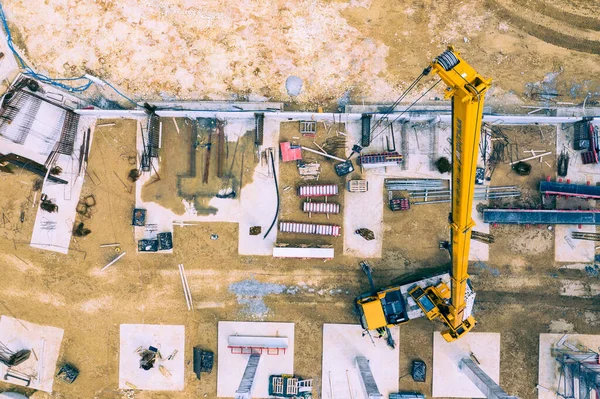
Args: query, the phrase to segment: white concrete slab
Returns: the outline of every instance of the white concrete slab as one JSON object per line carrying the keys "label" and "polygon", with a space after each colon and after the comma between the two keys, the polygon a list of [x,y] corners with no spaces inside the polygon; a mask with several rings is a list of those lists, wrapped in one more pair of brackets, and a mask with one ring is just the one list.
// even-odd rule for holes
{"label": "white concrete slab", "polygon": [[[374,175],[366,172],[369,185],[368,191],[364,193],[351,193],[345,190],[343,211],[344,215],[344,222],[342,230],[344,242],[344,254],[350,256],[366,258],[381,258],[382,253],[383,235],[383,221],[384,197],[383,192],[384,180],[384,176]],[[373,231],[376,239],[369,241],[354,232],[360,228],[367,228]]]}
{"label": "white concrete slab", "polygon": [[464,337],[451,343],[446,342],[439,332],[434,332],[433,373],[432,397],[441,397],[480,398],[485,398],[481,391],[467,378],[459,368],[459,363],[462,358],[469,357],[472,352],[480,363],[480,367],[497,383],[499,383],[500,371],[500,333],[481,333],[471,332]]}
{"label": "white concrete slab", "polygon": [[218,358],[217,397],[234,397],[245,369],[249,355],[237,354],[232,354],[228,346],[228,338],[232,335],[257,336],[273,336],[287,337],[289,346],[285,354],[273,355],[263,354],[258,365],[251,397],[256,398],[268,398],[268,376],[276,374],[293,374],[294,366],[294,323],[246,322],[233,322],[219,321],[218,326]]}
{"label": "white concrete slab", "polygon": [[[25,374],[31,376],[30,388],[47,392],[52,392],[54,379],[56,372],[56,364],[59,354],[64,332],[62,329],[49,326],[43,326],[35,324],[3,315],[0,319],[0,341],[12,351],[17,351],[23,349],[29,349],[36,353],[30,355],[29,359],[12,369]],[[7,370],[6,366],[0,363],[0,375],[4,376]],[[16,382],[12,378],[8,382],[17,385],[25,385]]]}
{"label": "white concrete slab", "polygon": [[[539,345],[538,384],[544,388],[538,389],[538,399],[555,399],[558,397],[556,393],[559,388],[559,382],[561,378],[561,374],[559,364],[551,354],[552,349],[565,334],[540,334]],[[600,347],[600,335],[568,334],[565,342],[581,348],[581,349],[588,348],[595,351]]]}
{"label": "white concrete slab", "polygon": [[582,225],[580,229],[578,225],[555,225],[555,260],[558,262],[594,262],[595,248],[596,243],[593,241],[572,239],[571,236],[572,232],[585,232],[596,233],[596,225]]}
{"label": "white concrete slab", "polygon": [[340,324],[323,324],[323,352],[322,375],[322,386],[321,399],[348,399],[361,398],[365,396],[359,372],[355,362],[356,356],[365,356],[370,362],[370,367],[379,390],[385,399],[390,393],[398,392],[399,370],[399,356],[400,336],[398,327],[391,328],[392,334],[396,343],[396,348],[392,351],[383,339],[374,338],[375,347],[368,336],[362,336],[363,329],[360,325]]}
{"label": "white concrete slab", "polygon": [[[141,390],[174,391],[180,391],[184,389],[184,382],[185,372],[184,368],[185,356],[185,327],[176,325],[121,324],[120,329],[119,381],[119,389],[132,389],[126,383],[132,384]],[[135,351],[141,346],[146,349],[150,346],[158,348],[163,358],[157,359],[154,367],[147,371],[139,367],[140,355]],[[161,365],[165,367],[172,376],[166,377],[158,370]],[[173,360],[167,360],[167,357],[175,350],[179,351]]]}
{"label": "white concrete slab", "polygon": [[72,155],[58,155],[55,165],[63,169],[59,177],[64,180],[68,181],[68,184],[58,184],[47,180],[42,188],[42,193],[47,195],[58,207],[58,212],[50,213],[42,210],[38,203],[36,218],[30,244],[33,247],[66,254],[68,253],[73,227],[76,217],[76,208],[80,198],[86,172],[79,173],[79,158],[82,144],[87,130],[91,128],[90,143],[90,150],[93,142],[93,134],[96,118],[92,117],[80,117],[74,144],[74,150]]}
{"label": "white concrete slab", "polygon": [[[274,181],[272,177],[267,176],[268,167],[259,163],[255,168],[251,183],[244,186],[240,194],[241,208],[239,223],[239,238],[238,251],[240,255],[256,255],[271,256],[274,245],[277,239],[278,225],[277,221],[268,236],[264,240],[263,237],[273,220],[277,205],[277,199]],[[266,120],[263,129],[263,149],[271,147],[275,149],[274,156],[277,178],[280,179],[279,166],[279,144],[280,120]],[[249,229],[253,226],[261,226],[263,233],[256,236],[249,236]]]}

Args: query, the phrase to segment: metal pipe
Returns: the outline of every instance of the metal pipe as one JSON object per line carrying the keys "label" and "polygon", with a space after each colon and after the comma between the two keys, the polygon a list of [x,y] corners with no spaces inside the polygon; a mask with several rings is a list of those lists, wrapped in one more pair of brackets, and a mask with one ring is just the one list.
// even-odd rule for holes
{"label": "metal pipe", "polygon": [[340,161],[341,162],[345,162],[348,160],[331,155],[317,151],[307,147],[301,146],[301,149],[320,155],[325,157]]}

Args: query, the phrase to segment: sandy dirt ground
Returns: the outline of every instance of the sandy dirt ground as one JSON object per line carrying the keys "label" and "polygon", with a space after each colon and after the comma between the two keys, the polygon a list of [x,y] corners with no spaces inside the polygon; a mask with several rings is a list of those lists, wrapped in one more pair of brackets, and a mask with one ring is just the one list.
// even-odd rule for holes
{"label": "sandy dirt ground", "polygon": [[[402,0],[299,1],[265,0],[250,2],[160,0],[124,1],[6,0],[3,4],[18,46],[36,68],[53,76],[78,76],[87,72],[109,80],[134,98],[225,99],[271,99],[295,102],[303,107],[344,103],[348,100],[378,102],[393,100],[447,44],[455,44],[482,74],[494,78],[495,86],[489,98],[515,102],[517,98],[539,100],[541,93],[552,92],[554,101],[581,101],[589,92],[596,97],[600,91],[600,83],[592,76],[600,64],[600,42],[598,38],[600,5],[592,0],[498,0],[430,1]],[[303,93],[293,100],[286,94],[285,81],[291,74],[304,80]]]}
{"label": "sandy dirt ground", "polygon": [[[78,76],[86,71],[110,80],[136,99],[272,99],[293,102],[304,108],[355,101],[391,101],[420,73],[426,62],[454,42],[472,64],[496,82],[489,99],[506,106],[549,97],[554,101],[582,101],[586,95],[599,93],[600,42],[598,38],[600,6],[592,0],[467,0],[459,2],[363,0],[321,2],[317,1],[200,2],[175,0],[149,1],[7,0],[3,2],[18,46],[37,69],[55,76]],[[115,120],[116,126],[97,128],[82,196],[94,194],[97,202],[92,217],[83,221],[92,234],[72,241],[68,256],[29,248],[35,210],[30,204],[35,177],[19,170],[1,176],[0,261],[2,265],[1,313],[66,330],[58,363],[71,362],[83,372],[72,386],[56,381],[54,395],[35,393],[34,398],[153,398],[166,399],[216,397],[216,370],[197,381],[188,362],[195,344],[217,351],[217,320],[264,320],[296,323],[295,373],[315,379],[315,398],[320,391],[322,323],[355,323],[352,299],[369,288],[358,266],[359,259],[340,257],[327,262],[237,256],[237,224],[214,223],[175,228],[174,254],[137,254],[130,223],[134,201],[133,184],[126,179],[135,153],[135,121]],[[478,294],[475,310],[479,323],[477,331],[501,332],[501,384],[508,393],[527,399],[536,398],[538,334],[567,328],[580,333],[596,333],[600,323],[600,305],[596,297],[561,296],[565,281],[590,286],[599,280],[585,271],[560,269],[553,259],[554,235],[548,230],[506,226],[490,229],[497,239],[490,249],[490,262],[473,264],[470,271]],[[119,325],[126,323],[182,324],[186,326],[186,389],[182,393],[118,391]],[[384,212],[383,259],[373,263],[375,283],[381,285],[448,264],[448,255],[438,249],[438,241],[447,238],[447,204],[416,207],[405,213]],[[401,327],[400,359],[400,376],[408,373],[411,359],[421,358],[432,366],[432,333],[442,326],[419,319]],[[534,175],[522,179],[500,166],[492,178],[493,185],[516,183],[528,191],[527,202],[536,207],[535,186],[551,170],[534,164]],[[539,142],[539,128],[526,132],[508,130],[524,149],[555,149],[550,132],[543,132],[548,141]],[[197,310],[187,312],[176,265],[184,262]],[[304,79],[303,93],[294,100],[286,94],[285,79],[292,74]],[[425,384],[413,383],[409,376],[400,378],[400,390],[415,390],[431,396],[431,372]],[[100,244],[119,242],[126,256],[104,273],[99,270],[117,255]],[[282,165],[282,186],[295,185],[293,171]],[[169,182],[146,190],[149,196],[176,188]],[[289,199],[284,215],[299,217],[297,203]],[[188,159],[172,169],[172,176],[187,172]],[[181,150],[189,155],[189,145],[182,142]],[[174,209],[173,197],[164,203]]]}
{"label": "sandy dirt ground", "polygon": [[[0,312],[33,322],[60,327],[66,331],[58,363],[71,362],[83,372],[72,386],[57,381],[53,395],[35,393],[35,398],[186,398],[216,397],[216,371],[196,381],[190,364],[192,347],[198,345],[216,351],[217,320],[262,320],[294,322],[296,331],[295,373],[315,379],[315,396],[319,397],[323,323],[356,323],[351,299],[368,289],[368,283],[358,266],[359,259],[340,256],[330,261],[279,260],[267,257],[241,257],[237,255],[237,225],[232,223],[203,223],[196,226],[176,227],[174,254],[136,254],[130,222],[134,199],[133,184],[127,180],[135,137],[136,121],[104,120],[117,125],[98,128],[90,156],[88,174],[82,195],[94,195],[97,201],[92,218],[83,220],[92,233],[85,238],[73,240],[69,256],[29,248],[27,239],[31,233],[34,212],[27,199],[32,193],[34,177],[25,172],[2,175],[2,187],[12,187],[0,199],[0,207],[7,220],[0,225],[0,250],[3,267],[3,287],[0,299]],[[553,261],[553,233],[543,229],[505,226],[491,229],[497,240],[490,249],[490,262],[473,264],[470,271],[478,294],[475,311],[479,321],[477,331],[502,332],[501,382],[506,391],[524,398],[536,398],[538,334],[567,327],[580,333],[594,333],[600,323],[600,305],[596,299],[561,295],[565,281],[587,286],[598,279],[580,270],[562,270]],[[125,323],[183,324],[186,328],[186,389],[182,393],[118,391],[119,325]],[[447,238],[447,204],[414,206],[409,212],[384,212],[385,233],[382,260],[373,262],[375,283],[382,286],[415,275],[443,269],[449,260],[447,253],[438,249],[438,241]],[[401,327],[400,376],[408,373],[411,360],[419,358],[432,365],[432,331],[442,329],[440,324],[417,320]],[[195,312],[187,312],[176,266],[184,262],[196,306]],[[431,394],[430,376],[426,384],[417,384],[407,376],[399,378],[400,388]],[[116,256],[114,249],[98,246],[117,241],[128,255],[103,273],[100,269]],[[295,184],[295,166],[282,166],[282,186]],[[299,216],[296,201],[290,199],[283,212]],[[519,182],[524,187],[536,185],[537,176]],[[294,126],[283,124],[284,134],[296,135]],[[210,234],[218,234],[219,240],[210,240]],[[20,222],[21,208],[24,212],[24,222]]]}

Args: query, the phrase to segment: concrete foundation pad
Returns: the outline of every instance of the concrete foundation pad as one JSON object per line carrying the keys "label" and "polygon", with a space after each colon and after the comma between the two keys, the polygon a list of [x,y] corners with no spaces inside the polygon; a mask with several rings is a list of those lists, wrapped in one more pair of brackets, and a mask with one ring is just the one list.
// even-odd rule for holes
{"label": "concrete foundation pad", "polygon": [[[381,254],[383,241],[383,212],[384,202],[382,199],[382,194],[384,183],[384,177],[377,175],[368,176],[369,190],[364,193],[356,193],[344,192],[345,204],[343,209],[344,215],[344,223],[342,231],[344,242],[344,255],[368,258],[381,258]],[[367,228],[373,231],[376,239],[369,241],[354,232],[360,228]]]}
{"label": "concrete foundation pad", "polygon": [[[553,357],[551,353],[552,349],[565,334],[560,333],[558,334],[540,334],[539,345],[538,384],[542,387],[538,389],[538,399],[555,399],[558,397],[557,393],[561,377],[560,365]],[[588,348],[595,351],[600,347],[600,335],[568,334],[565,340],[566,343],[577,346],[582,349]]]}
{"label": "concrete foundation pad", "polygon": [[499,384],[500,370],[500,333],[470,333],[458,340],[451,343],[446,342],[439,332],[434,332],[433,371],[433,378],[432,397],[441,397],[480,398],[485,398],[481,391],[467,378],[459,368],[459,363],[462,358],[469,358],[471,353],[476,357],[482,370],[486,372],[495,382]]}
{"label": "concrete foundation pad", "polygon": [[390,393],[398,392],[399,368],[399,347],[400,343],[399,328],[395,327],[391,329],[396,345],[395,349],[391,350],[383,339],[373,338],[375,342],[375,347],[369,337],[362,335],[363,331],[361,325],[338,324],[324,324],[323,331],[322,393],[321,391],[321,399],[349,399],[365,397],[359,371],[355,362],[356,356],[364,356],[369,360],[371,370],[380,392],[386,399]]}
{"label": "concrete foundation pad", "polygon": [[578,225],[555,225],[555,260],[559,262],[594,262],[595,248],[596,243],[593,241],[571,239],[572,232],[583,232],[596,233],[596,225],[582,225],[580,229]]}
{"label": "concrete foundation pad", "polygon": [[[176,391],[184,389],[185,334],[185,327],[176,325],[122,324],[120,328],[119,382],[119,389],[133,389],[125,383],[133,384],[138,390],[153,390]],[[140,369],[140,356],[136,351],[140,346],[147,350],[149,346],[157,347],[161,353],[162,359],[157,358],[155,366],[149,370]],[[167,377],[163,375],[159,369],[162,364],[172,376]],[[176,349],[178,354],[171,360],[166,360]]]}
{"label": "concrete foundation pad", "polygon": [[[61,328],[43,326],[6,316],[2,316],[0,320],[0,341],[11,350],[15,352],[22,349],[32,350],[30,358],[12,369],[18,372],[31,376],[30,388],[47,392],[52,392],[54,379],[56,372],[56,365],[64,332]],[[8,368],[0,362],[0,375],[5,376]],[[7,382],[23,385],[14,381],[17,381],[10,378]]]}
{"label": "concrete foundation pad", "polygon": [[249,354],[233,354],[228,347],[228,337],[234,335],[264,337],[288,337],[288,347],[285,353],[281,352],[277,355],[271,355],[263,353],[259,362],[251,394],[251,398],[268,398],[268,379],[270,375],[285,374],[293,374],[294,366],[294,323],[246,322],[230,322],[220,321],[218,325],[218,358],[217,397],[234,397],[241,380],[249,358]]}

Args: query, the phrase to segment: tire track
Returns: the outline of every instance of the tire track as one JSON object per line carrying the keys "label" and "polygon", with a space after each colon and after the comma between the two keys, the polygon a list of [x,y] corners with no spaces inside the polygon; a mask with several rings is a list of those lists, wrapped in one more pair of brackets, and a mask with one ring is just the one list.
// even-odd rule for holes
{"label": "tire track", "polygon": [[510,24],[522,30],[526,33],[543,41],[566,49],[578,51],[593,54],[600,54],[600,41],[584,39],[569,35],[565,35],[560,32],[539,24],[520,16],[516,13],[512,12],[495,0],[486,0],[485,4],[487,8],[491,10],[498,18],[510,21]]}
{"label": "tire track", "polygon": [[532,9],[539,13],[547,16],[564,23],[581,29],[600,31],[600,19],[594,18],[572,13],[558,8],[548,3],[538,0],[527,0],[527,7]]}

